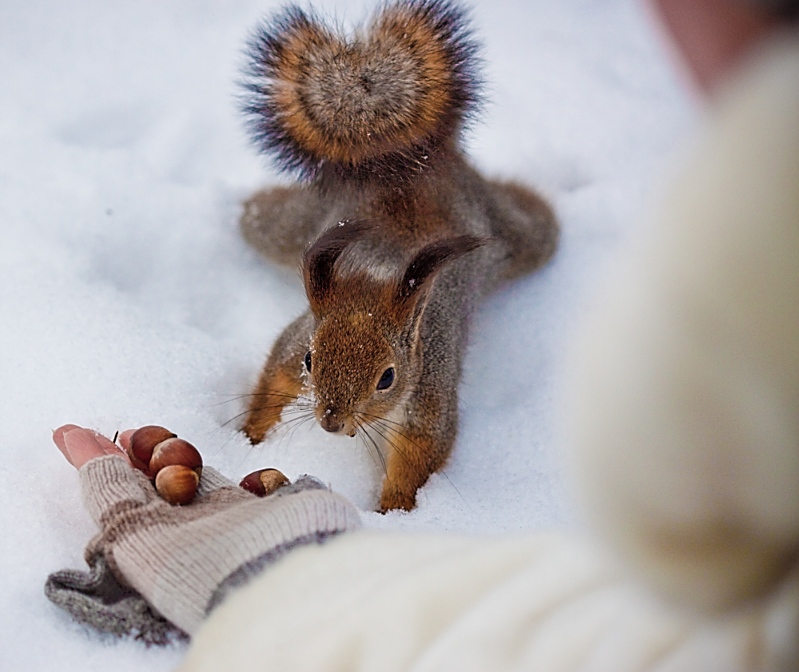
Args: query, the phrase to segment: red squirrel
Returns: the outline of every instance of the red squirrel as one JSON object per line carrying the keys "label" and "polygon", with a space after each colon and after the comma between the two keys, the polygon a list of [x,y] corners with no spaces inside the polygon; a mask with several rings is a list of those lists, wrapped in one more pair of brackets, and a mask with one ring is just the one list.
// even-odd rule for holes
{"label": "red squirrel", "polygon": [[253,141],[280,166],[300,178],[298,185],[260,190],[246,202],[240,224],[245,239],[270,259],[286,264],[301,263],[309,310],[286,328],[274,344],[252,395],[243,429],[253,443],[260,443],[280,420],[286,404],[303,404],[327,432],[362,437],[369,446],[385,452],[385,477],[378,510],[413,509],[418,489],[446,462],[457,436],[458,388],[469,320],[479,299],[499,283],[539,268],[556,250],[559,228],[552,208],[539,194],[520,184],[487,180],[468,164],[459,137],[481,102],[478,50],[463,11],[448,0],[402,0],[381,6],[366,27],[347,37],[325,26],[316,16],[292,5],[262,25],[249,43],[245,109]]}

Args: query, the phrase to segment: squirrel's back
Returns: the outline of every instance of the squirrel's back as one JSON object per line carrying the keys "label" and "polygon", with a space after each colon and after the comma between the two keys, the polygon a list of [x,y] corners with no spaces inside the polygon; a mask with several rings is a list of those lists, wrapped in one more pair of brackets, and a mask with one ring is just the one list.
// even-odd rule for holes
{"label": "squirrel's back", "polygon": [[327,173],[351,179],[401,180],[424,169],[442,147],[456,145],[464,123],[479,103],[478,49],[470,34],[463,12],[446,0],[401,0],[382,7],[367,26],[350,37],[332,31],[312,14],[292,5],[260,27],[249,43],[245,109],[252,137],[262,151],[273,156],[280,167],[310,179]]}

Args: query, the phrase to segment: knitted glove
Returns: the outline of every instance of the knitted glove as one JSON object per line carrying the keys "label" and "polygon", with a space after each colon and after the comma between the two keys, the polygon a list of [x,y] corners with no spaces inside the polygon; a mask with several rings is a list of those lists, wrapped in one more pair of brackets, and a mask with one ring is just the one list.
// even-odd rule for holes
{"label": "knitted glove", "polygon": [[309,543],[319,543],[334,535],[361,527],[357,511],[347,500],[327,490],[319,480],[305,476],[265,498],[258,498],[235,485],[210,468],[204,468],[195,502],[188,506],[171,506],[159,497],[148,479],[121,456],[109,455],[88,461],[79,471],[85,504],[102,531],[88,544],[85,554],[90,573],[67,570],[49,576],[45,589],[48,598],[69,611],[74,617],[98,629],[118,634],[133,633],[151,643],[165,642],[174,631],[192,634],[229,590],[245,582],[294,547]]}

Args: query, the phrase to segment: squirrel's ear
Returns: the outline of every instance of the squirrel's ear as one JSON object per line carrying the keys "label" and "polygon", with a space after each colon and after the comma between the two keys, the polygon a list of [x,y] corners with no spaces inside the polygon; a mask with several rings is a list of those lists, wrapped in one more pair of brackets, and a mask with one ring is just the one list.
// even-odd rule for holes
{"label": "squirrel's ear", "polygon": [[412,310],[427,293],[435,276],[447,263],[456,259],[465,254],[486,244],[489,240],[468,235],[463,235],[438,241],[428,245],[421,249],[407,267],[403,276],[396,289],[396,299],[400,306]]}
{"label": "squirrel's ear", "polygon": [[366,230],[371,227],[363,222],[344,221],[326,231],[313,243],[306,250],[303,260],[303,273],[306,292],[312,311],[317,315],[323,310],[326,300],[331,296],[334,282],[334,265],[344,250]]}

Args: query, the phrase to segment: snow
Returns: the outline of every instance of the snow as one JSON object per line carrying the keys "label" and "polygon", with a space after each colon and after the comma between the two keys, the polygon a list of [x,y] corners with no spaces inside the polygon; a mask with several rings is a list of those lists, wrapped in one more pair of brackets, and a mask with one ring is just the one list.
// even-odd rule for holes
{"label": "snow", "polygon": [[[269,0],[144,0],[130,4],[93,0],[5,0],[0,7],[0,348],[0,480],[0,518],[4,540],[0,572],[0,670],[167,670],[178,664],[183,648],[154,649],[97,635],[76,624],[45,600],[41,586],[51,570],[83,566],[82,549],[95,530],[80,501],[76,475],[51,444],[50,430],[69,421],[108,433],[142,424],[161,423],[199,446],[207,463],[234,477],[271,465],[293,477],[307,471],[356,501],[372,527],[490,533],[525,531],[575,522],[557,455],[558,372],[574,328],[622,242],[644,224],[645,205],[677,146],[695,122],[696,110],[645,11],[631,0],[475,0],[473,15],[478,36],[484,41],[489,105],[468,139],[471,156],[486,173],[533,183],[552,199],[564,225],[562,247],[551,265],[491,296],[475,320],[461,388],[460,439],[447,469],[428,482],[413,513],[372,514],[379,490],[380,468],[361,442],[331,437],[311,423],[291,424],[267,444],[254,448],[235,430],[248,392],[275,337],[305,306],[298,274],[272,267],[244,245],[236,229],[241,200],[259,186],[285,181],[249,148],[235,102],[243,41],[260,17],[278,4]],[[356,22],[372,2],[331,0],[318,5],[348,26]]]}

